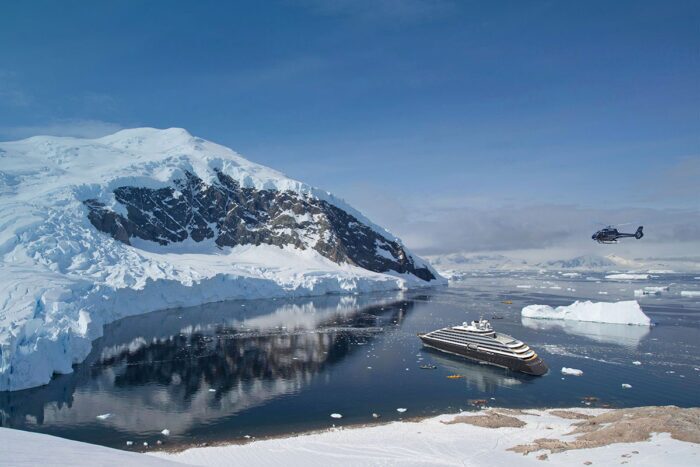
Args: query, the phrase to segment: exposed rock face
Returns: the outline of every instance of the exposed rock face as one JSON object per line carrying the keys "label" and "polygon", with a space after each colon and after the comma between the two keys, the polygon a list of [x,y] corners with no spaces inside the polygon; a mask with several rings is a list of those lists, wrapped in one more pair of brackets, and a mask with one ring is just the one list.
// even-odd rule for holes
{"label": "exposed rock face", "polygon": [[292,245],[301,249],[312,248],[325,257],[337,263],[349,263],[376,272],[393,271],[412,274],[426,281],[436,279],[428,268],[416,265],[400,244],[384,237],[343,210],[323,200],[289,191],[259,190],[244,187],[224,173],[217,171],[217,180],[210,185],[188,171],[184,179],[175,180],[173,187],[155,189],[130,186],[121,186],[113,191],[117,201],[126,207],[127,217],[109,209],[97,200],[86,200],[89,220],[98,229],[127,244],[135,237],[165,245],[184,241],[189,238],[196,242],[212,239],[219,247],[251,244]]}

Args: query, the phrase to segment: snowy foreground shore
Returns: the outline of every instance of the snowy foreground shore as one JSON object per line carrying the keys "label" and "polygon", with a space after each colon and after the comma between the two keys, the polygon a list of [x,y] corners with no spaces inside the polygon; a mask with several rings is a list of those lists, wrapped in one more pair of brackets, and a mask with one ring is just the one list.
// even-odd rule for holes
{"label": "snowy foreground shore", "polygon": [[131,465],[154,466],[172,465],[249,466],[302,465],[306,466],[355,465],[615,465],[620,464],[658,466],[700,465],[700,408],[683,409],[669,406],[625,409],[560,409],[538,410],[491,409],[454,415],[443,415],[417,421],[405,421],[364,427],[342,428],[284,438],[255,441],[245,444],[195,448],[175,453],[162,451],[145,454],[126,452],[48,436],[0,428],[0,450],[4,466],[17,466],[45,464],[78,466],[87,465]]}

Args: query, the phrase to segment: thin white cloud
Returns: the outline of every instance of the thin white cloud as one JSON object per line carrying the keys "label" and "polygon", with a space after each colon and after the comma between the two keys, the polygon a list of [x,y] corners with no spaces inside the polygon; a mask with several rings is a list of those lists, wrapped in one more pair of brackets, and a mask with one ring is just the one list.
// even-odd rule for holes
{"label": "thin white cloud", "polygon": [[700,251],[700,209],[616,208],[594,208],[560,204],[527,204],[507,206],[502,203],[476,198],[466,199],[433,196],[428,194],[423,196],[398,197],[366,186],[346,198],[375,222],[386,227],[404,240],[407,246],[421,254],[446,254],[460,252],[501,252],[527,250],[534,255],[549,256],[549,252],[556,250],[570,251],[572,256],[599,250],[600,246],[591,240],[592,233],[602,226],[597,223],[632,223],[620,228],[634,231],[637,225],[644,225],[646,234],[643,240],[621,243],[617,250],[627,249],[636,257],[679,254],[689,251]]}

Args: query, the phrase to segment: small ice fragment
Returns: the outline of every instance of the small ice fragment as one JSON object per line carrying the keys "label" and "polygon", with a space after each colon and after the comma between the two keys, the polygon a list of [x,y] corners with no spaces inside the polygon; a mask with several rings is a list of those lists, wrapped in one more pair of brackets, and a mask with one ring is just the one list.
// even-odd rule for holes
{"label": "small ice fragment", "polygon": [[160,440],[157,440],[156,443],[157,445],[161,445],[164,443]]}
{"label": "small ice fragment", "polygon": [[642,364],[640,361],[633,361],[632,363],[633,365],[637,365],[638,366]]}
{"label": "small ice fragment", "polygon": [[165,436],[169,436],[170,434],[170,430],[166,428],[161,431],[161,434]]}
{"label": "small ice fragment", "polygon": [[396,408],[397,412],[402,413],[406,412],[408,410],[405,408],[397,408],[397,410]]}
{"label": "small ice fragment", "polygon": [[244,435],[245,440],[246,439],[250,439],[251,437],[251,435]]}
{"label": "small ice fragment", "polygon": [[372,417],[376,419],[376,418],[380,418],[380,415],[376,413],[372,413]]}
{"label": "small ice fragment", "polygon": [[207,390],[209,391],[207,392],[216,392],[216,389],[211,388]]}
{"label": "small ice fragment", "polygon": [[112,416],[112,414],[110,413],[105,413],[107,414],[102,414],[97,416],[96,418],[101,420],[105,420]]}
{"label": "small ice fragment", "polygon": [[147,442],[143,442],[143,446],[146,447],[148,447],[149,443]]}
{"label": "small ice fragment", "polygon": [[366,368],[370,370],[373,368],[370,366],[369,366]]}
{"label": "small ice fragment", "polygon": [[629,384],[625,383],[624,382],[621,386],[626,389],[632,388],[633,387]]}
{"label": "small ice fragment", "polygon": [[333,413],[329,416],[331,416],[331,418],[339,419],[342,418],[342,415],[338,413]]}
{"label": "small ice fragment", "polygon": [[561,373],[567,375],[579,376],[583,375],[583,371],[578,369],[563,367],[562,366]]}
{"label": "small ice fragment", "polygon": [[127,440],[126,443],[127,446],[131,446],[133,445],[133,441]]}

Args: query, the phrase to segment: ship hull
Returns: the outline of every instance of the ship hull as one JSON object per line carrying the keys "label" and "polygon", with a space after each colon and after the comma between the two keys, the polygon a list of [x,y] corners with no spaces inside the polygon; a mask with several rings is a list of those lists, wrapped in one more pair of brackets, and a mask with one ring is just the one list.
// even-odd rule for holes
{"label": "ship hull", "polygon": [[457,345],[431,338],[425,335],[418,335],[424,345],[440,351],[456,355],[481,363],[485,363],[524,373],[529,375],[538,376],[544,375],[548,371],[548,367],[539,356],[531,360],[524,360],[499,354],[469,349],[465,346]]}

